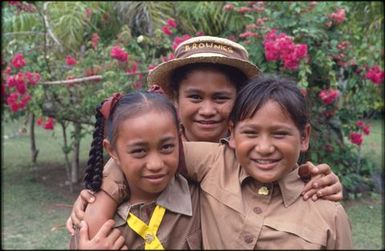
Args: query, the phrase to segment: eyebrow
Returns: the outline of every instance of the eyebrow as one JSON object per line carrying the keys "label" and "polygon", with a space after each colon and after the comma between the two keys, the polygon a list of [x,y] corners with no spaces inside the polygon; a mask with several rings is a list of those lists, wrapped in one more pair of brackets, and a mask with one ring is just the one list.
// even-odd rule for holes
{"label": "eyebrow", "polygon": [[[135,140],[131,141],[126,145],[128,146],[142,146],[147,145],[147,142],[139,139],[140,140]],[[177,137],[173,136],[165,136],[161,138],[159,142],[162,143],[169,141],[177,140]]]}
{"label": "eyebrow", "polygon": [[[191,88],[187,89],[184,92],[188,94],[193,93],[202,93],[204,92],[200,89]],[[230,95],[233,93],[229,91],[217,91],[212,94],[214,95]]]}

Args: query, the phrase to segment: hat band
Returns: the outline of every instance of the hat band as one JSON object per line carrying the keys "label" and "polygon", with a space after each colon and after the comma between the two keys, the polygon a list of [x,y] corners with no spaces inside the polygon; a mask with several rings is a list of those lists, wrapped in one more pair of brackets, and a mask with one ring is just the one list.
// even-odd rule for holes
{"label": "hat band", "polygon": [[213,54],[220,54],[226,57],[239,59],[242,60],[248,60],[247,53],[237,48],[227,45],[211,42],[200,42],[198,43],[186,44],[178,48],[175,52],[175,58],[183,58],[194,57],[194,54],[206,54],[204,53]]}

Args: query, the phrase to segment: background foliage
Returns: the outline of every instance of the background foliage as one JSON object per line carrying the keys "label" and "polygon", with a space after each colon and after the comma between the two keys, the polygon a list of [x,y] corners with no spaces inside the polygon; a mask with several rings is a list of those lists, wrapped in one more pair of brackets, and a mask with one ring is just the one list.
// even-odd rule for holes
{"label": "background foliage", "polygon": [[[71,139],[63,148],[64,155],[71,152],[76,160],[79,142],[83,135],[90,133],[87,125],[92,125],[95,105],[114,92],[148,88],[145,81],[148,70],[161,62],[173,58],[173,48],[187,38],[197,35],[212,35],[226,37],[244,45],[249,52],[251,60],[264,72],[278,72],[295,78],[309,100],[313,128],[311,148],[306,157],[316,163],[328,163],[339,177],[350,195],[354,196],[364,190],[373,190],[372,173],[381,168],[368,159],[361,156],[361,145],[370,130],[366,122],[372,118],[380,117],[384,110],[383,94],[384,64],[384,15],[382,2],[147,2],[36,2],[10,1],[2,3],[2,95],[5,117],[11,119],[22,117],[29,118],[28,123],[33,124],[36,118],[43,118],[39,123],[47,129],[52,129],[53,123],[47,125],[48,117],[54,118],[56,124],[62,125],[63,133],[71,127]],[[39,73],[39,80],[35,83],[28,80],[26,72]],[[17,54],[21,54],[26,65],[18,64],[13,61]],[[20,81],[24,81],[26,89],[22,97]],[[17,99],[8,99],[13,93],[18,93]],[[79,179],[75,175],[71,181],[75,182]],[[15,108],[19,101],[24,104]]]}

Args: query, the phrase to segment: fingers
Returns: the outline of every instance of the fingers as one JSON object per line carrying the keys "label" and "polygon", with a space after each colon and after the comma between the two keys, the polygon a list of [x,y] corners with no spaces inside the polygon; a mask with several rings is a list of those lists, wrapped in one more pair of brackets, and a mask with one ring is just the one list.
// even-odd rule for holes
{"label": "fingers", "polygon": [[95,236],[95,238],[96,238],[100,239],[105,237],[109,235],[112,229],[114,224],[115,224],[115,221],[111,219],[109,219],[104,223]]}
{"label": "fingers", "polygon": [[312,163],[310,161],[306,162],[309,163],[310,171],[312,175],[322,174],[327,175],[331,173],[332,172],[330,166],[326,164],[320,164],[316,166]]}
{"label": "fingers", "polygon": [[342,200],[343,198],[343,193],[341,192],[339,193],[327,196],[323,196],[322,199],[333,201],[337,202]]}
{"label": "fingers", "polygon": [[75,230],[74,230],[72,222],[71,217],[69,217],[66,222],[66,227],[68,232],[73,236],[75,234]]}
{"label": "fingers", "polygon": [[95,200],[95,196],[93,196],[94,192],[90,190],[86,189],[83,189],[80,193],[80,197],[82,201],[82,205],[83,204],[85,205],[84,209],[88,203],[93,203]]}
{"label": "fingers", "polygon": [[125,244],[121,249],[122,250],[128,250],[128,248]]}
{"label": "fingers", "polygon": [[84,242],[89,241],[88,226],[88,225],[85,221],[81,221],[80,223],[79,238],[79,243],[83,243]]}
{"label": "fingers", "polygon": [[326,186],[322,188],[317,191],[317,196],[323,199],[325,199],[335,201],[339,201],[343,199],[342,185],[338,182],[328,186]]}
{"label": "fingers", "polygon": [[113,248],[114,250],[121,249],[125,242],[125,240],[123,236],[121,234],[119,230],[119,234],[118,237],[115,241],[113,245]]}
{"label": "fingers", "polygon": [[84,219],[84,209],[78,207],[78,204],[77,206],[75,201],[74,207],[71,214],[71,219],[73,223],[73,224],[78,226],[80,225],[80,221]]}
{"label": "fingers", "polygon": [[317,189],[312,188],[307,191],[305,192],[302,192],[302,196],[305,201],[309,199],[309,198],[313,198],[314,195],[317,196]]}

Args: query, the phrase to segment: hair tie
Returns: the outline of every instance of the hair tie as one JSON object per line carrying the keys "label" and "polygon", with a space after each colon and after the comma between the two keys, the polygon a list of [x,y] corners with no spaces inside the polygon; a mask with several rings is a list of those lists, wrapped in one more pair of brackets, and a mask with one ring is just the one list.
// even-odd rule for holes
{"label": "hair tie", "polygon": [[147,91],[147,92],[152,93],[164,94],[163,95],[165,94],[162,88],[158,85],[155,84],[151,86]]}
{"label": "hair tie", "polygon": [[112,96],[106,99],[105,100],[102,105],[102,106],[99,110],[102,114],[105,120],[108,120],[109,117],[112,109],[113,109],[116,104],[120,99],[123,95],[120,93],[114,93]]}

